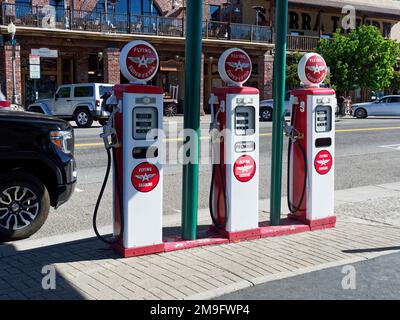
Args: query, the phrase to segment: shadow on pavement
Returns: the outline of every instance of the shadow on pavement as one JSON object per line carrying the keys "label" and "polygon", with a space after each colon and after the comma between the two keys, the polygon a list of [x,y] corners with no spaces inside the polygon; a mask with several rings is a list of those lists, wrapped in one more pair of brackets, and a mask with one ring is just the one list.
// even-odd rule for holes
{"label": "shadow on pavement", "polygon": [[[67,272],[69,277],[85,276],[84,262],[89,260],[92,264],[95,260],[113,259],[118,257],[109,247],[94,238],[90,238],[82,240],[74,241],[55,245],[45,246],[39,248],[17,251],[13,244],[0,244],[0,300],[9,299],[67,299],[76,300],[85,298],[69,282],[63,275]],[[42,286],[42,280],[48,285],[50,280],[46,276],[50,275],[49,268],[55,270],[55,290],[45,290]],[[68,263],[79,262],[79,266],[75,264],[68,265]]]}
{"label": "shadow on pavement", "polygon": [[342,250],[343,253],[348,253],[352,254],[357,253],[367,253],[378,252],[391,251],[400,250],[400,246],[393,246],[395,247],[390,247],[372,248],[358,249]]}

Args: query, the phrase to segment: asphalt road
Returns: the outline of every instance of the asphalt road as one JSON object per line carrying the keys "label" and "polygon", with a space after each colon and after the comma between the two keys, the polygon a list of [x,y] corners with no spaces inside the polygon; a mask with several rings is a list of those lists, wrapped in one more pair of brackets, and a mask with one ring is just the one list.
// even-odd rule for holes
{"label": "asphalt road", "polygon": [[[336,147],[336,158],[335,189],[345,189],[374,184],[397,182],[400,178],[400,149],[385,146],[400,145],[400,118],[381,118],[357,119],[343,118],[337,120]],[[76,149],[75,153],[78,169],[78,183],[77,188],[70,201],[57,210],[51,210],[48,220],[39,232],[32,237],[37,238],[90,229],[93,210],[104,176],[106,163],[106,155],[100,138],[101,126],[96,126],[90,129],[75,129]],[[181,174],[182,166],[178,164],[169,164],[165,166],[164,191],[164,214],[171,214],[180,211],[181,201]],[[272,123],[260,123],[260,198],[269,198],[271,151],[271,139]],[[168,156],[178,155],[182,154],[181,145],[177,133],[182,127],[181,118],[176,121],[167,120],[167,142]],[[208,197],[211,172],[211,166],[206,163],[200,166],[199,207],[204,208],[208,207]],[[98,221],[99,226],[110,225],[112,208],[110,184],[106,190],[99,214]],[[202,153],[206,155],[209,148],[208,131],[209,122],[207,118],[202,120]],[[287,142],[285,138],[283,173],[283,194],[286,189],[286,156]]]}
{"label": "asphalt road", "polygon": [[[354,300],[358,299],[367,300],[396,300],[400,299],[400,275],[398,271],[398,267],[400,262],[400,254],[396,253],[357,263],[351,265],[336,267],[309,273],[298,276],[270,282],[223,296],[217,299],[224,300]],[[394,248],[381,248],[382,251],[393,249]]]}

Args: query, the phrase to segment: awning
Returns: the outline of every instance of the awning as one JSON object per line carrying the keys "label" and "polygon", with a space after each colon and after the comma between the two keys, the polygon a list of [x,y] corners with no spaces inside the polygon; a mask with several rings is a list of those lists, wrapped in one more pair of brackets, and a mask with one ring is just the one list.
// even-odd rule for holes
{"label": "awning", "polygon": [[321,7],[328,7],[341,9],[346,5],[350,5],[354,6],[357,11],[385,14],[395,16],[400,16],[400,1],[396,3],[395,1],[385,0],[375,1],[377,0],[354,0],[350,1],[330,0],[322,0],[318,1],[314,0],[289,0],[289,3],[294,4],[308,5],[314,7],[316,6]]}

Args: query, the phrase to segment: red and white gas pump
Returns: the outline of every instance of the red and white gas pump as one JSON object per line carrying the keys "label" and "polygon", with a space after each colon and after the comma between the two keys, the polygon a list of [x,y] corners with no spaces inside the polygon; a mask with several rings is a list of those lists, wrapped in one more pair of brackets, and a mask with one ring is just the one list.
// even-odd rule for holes
{"label": "red and white gas pump", "polygon": [[157,74],[159,63],[159,57],[154,47],[145,41],[132,41],[123,48],[120,57],[120,66],[122,74],[129,80],[130,84],[114,86],[114,93],[117,106],[112,115],[108,130],[108,135],[113,135],[114,140],[113,151],[114,168],[113,173],[113,214],[114,236],[113,247],[124,256],[130,256],[164,251],[162,235],[162,220],[163,170],[162,166],[163,144],[162,138],[163,116],[163,92],[162,88],[145,84]]}
{"label": "red and white gas pump", "polygon": [[285,130],[289,138],[288,167],[288,202],[292,217],[308,223],[312,230],[320,228],[333,227],[336,221],[334,214],[334,167],[335,145],[335,126],[334,115],[337,102],[334,89],[320,87],[326,77],[328,70],[325,60],[319,55],[315,53],[307,53],[300,61],[298,67],[298,74],[304,87],[291,92],[292,105],[291,126],[286,126]]}
{"label": "red and white gas pump", "polygon": [[240,239],[250,239],[259,237],[260,233],[258,216],[259,152],[259,123],[258,119],[259,111],[259,89],[242,86],[250,78],[252,70],[252,62],[247,53],[240,49],[233,48],[224,52],[220,58],[218,67],[221,78],[228,86],[220,88],[213,88],[209,102],[211,106],[212,116],[211,133],[213,153],[213,168],[210,195],[210,212],[214,226],[219,232],[231,240]]}

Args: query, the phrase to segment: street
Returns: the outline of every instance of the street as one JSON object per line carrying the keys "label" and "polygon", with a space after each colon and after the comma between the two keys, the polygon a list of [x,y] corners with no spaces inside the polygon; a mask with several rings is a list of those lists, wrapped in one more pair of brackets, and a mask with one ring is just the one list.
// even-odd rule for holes
{"label": "street", "polygon": [[[395,164],[400,162],[400,118],[370,118],[366,119],[340,118],[336,120],[336,154],[335,189],[340,190],[375,184],[381,184],[399,181],[400,173],[400,166]],[[106,166],[106,155],[100,138],[101,128],[97,123],[92,129],[75,129],[76,148],[75,153],[78,169],[78,185],[70,201],[56,210],[51,210],[48,219],[40,231],[31,238],[39,238],[90,229],[92,225],[92,218],[94,206],[104,177]],[[180,212],[181,208],[181,173],[182,167],[179,163],[165,166],[164,191],[164,215]],[[269,198],[270,181],[271,143],[272,122],[260,122],[260,199]],[[179,154],[182,143],[176,134],[182,129],[182,122],[180,117],[165,120],[167,135],[168,154]],[[211,171],[211,166],[203,163],[200,167],[199,204],[200,209],[208,207],[208,199]],[[112,224],[111,188],[108,184],[99,213],[98,226],[107,226]],[[202,135],[202,150],[208,150],[209,144],[208,134],[209,118],[203,118],[201,123]],[[285,137],[284,152],[283,177],[283,195],[286,195],[286,156],[287,142]],[[270,208],[260,208],[268,211]]]}
{"label": "street", "polygon": [[[298,276],[270,282],[220,297],[221,300],[337,300],[356,300],[360,299],[375,300],[397,300],[400,287],[400,277],[398,271],[398,267],[400,260],[400,253],[388,255],[348,265],[313,272]],[[381,248],[381,251],[389,250],[397,248]],[[352,281],[348,280],[352,272],[354,276]]]}

